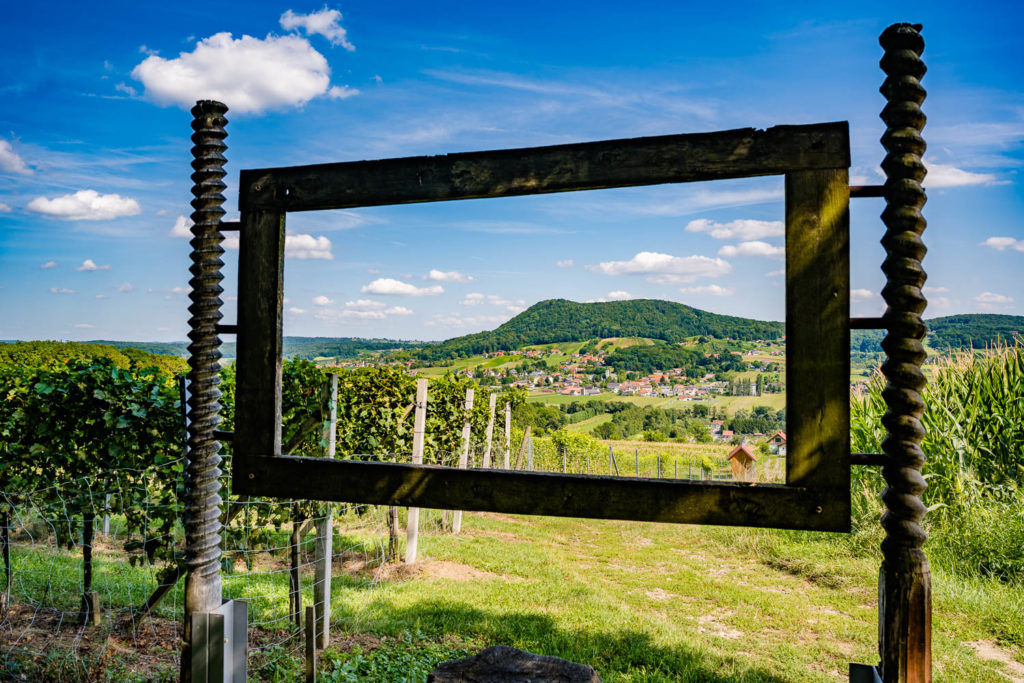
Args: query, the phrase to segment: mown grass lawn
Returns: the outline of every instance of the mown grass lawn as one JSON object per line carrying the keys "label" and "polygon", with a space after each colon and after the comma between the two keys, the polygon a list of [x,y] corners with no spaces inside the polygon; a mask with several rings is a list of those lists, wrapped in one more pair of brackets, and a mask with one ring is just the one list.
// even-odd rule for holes
{"label": "mown grass lawn", "polygon": [[[468,651],[499,643],[592,664],[605,681],[845,681],[848,662],[876,662],[877,556],[853,556],[846,544],[806,534],[589,520],[521,517],[467,512],[460,536],[436,535],[422,541],[422,574],[335,596],[336,627],[351,633],[369,632],[394,638],[414,632],[426,642],[456,643]],[[1024,590],[989,581],[964,581],[939,571],[935,572],[934,659],[936,681],[1003,682],[1014,679],[1024,643]],[[986,660],[975,654],[985,643],[1010,663]]]}

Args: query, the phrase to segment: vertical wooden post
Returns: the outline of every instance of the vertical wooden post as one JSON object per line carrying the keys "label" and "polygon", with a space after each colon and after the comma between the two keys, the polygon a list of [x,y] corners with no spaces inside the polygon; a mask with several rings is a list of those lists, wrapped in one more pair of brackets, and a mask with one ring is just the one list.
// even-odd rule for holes
{"label": "vertical wooden post", "polygon": [[527,452],[526,451],[527,461],[527,471],[534,471],[534,465],[532,443],[532,436],[528,427],[525,435]]}
{"label": "vertical wooden post", "polygon": [[881,522],[887,534],[881,545],[883,557],[879,581],[879,642],[882,678],[887,683],[929,683],[931,679],[931,586],[929,565],[922,548],[927,536],[920,525],[926,510],[920,498],[927,485],[920,471],[926,458],[920,446],[924,434],[920,419],[925,409],[920,393],[927,383],[919,367],[927,356],[921,342],[927,329],[921,317],[927,304],[921,290],[927,277],[920,263],[927,251],[920,237],[927,225],[920,212],[927,198],[920,184],[927,173],[921,158],[927,146],[919,133],[927,120],[920,107],[927,94],[919,82],[927,70],[920,57],[924,47],[920,26],[903,23],[890,26],[879,37],[885,53],[880,64],[887,77],[880,90],[888,101],[880,116],[888,127],[881,140],[887,154],[881,165],[887,177],[884,190],[887,205],[881,216],[887,229],[882,241],[887,255],[882,267],[888,281],[882,291],[887,307],[883,319],[888,332],[881,345],[888,358],[881,367],[888,383],[882,394],[888,409],[882,419],[888,435],[881,445],[889,460],[882,470],[887,485],[881,496],[887,507]]}
{"label": "vertical wooden post", "polygon": [[110,506],[111,494],[107,493],[104,497],[104,513],[102,523],[102,535],[105,537],[109,537],[110,533]]}
{"label": "vertical wooden post", "polygon": [[219,361],[221,357],[217,326],[221,320],[222,240],[220,221],[224,213],[224,145],[227,106],[217,101],[198,101],[192,110],[193,200],[190,281],[189,358],[188,463],[185,470],[185,496],[183,518],[185,533],[184,563],[187,568],[185,587],[181,679],[186,683],[192,682],[192,614],[212,612],[220,607],[222,596],[220,570],[220,444],[213,435],[220,422]]}
{"label": "vertical wooden post", "polygon": [[492,392],[489,398],[489,415],[488,424],[486,430],[486,446],[482,464],[483,468],[491,468],[492,441],[495,416],[497,395]]}
{"label": "vertical wooden post", "polygon": [[505,439],[504,462],[504,469],[509,469],[510,465],[511,437],[511,404],[506,402],[505,409]]}
{"label": "vertical wooden post", "polygon": [[[464,409],[465,413],[463,429],[462,433],[463,447],[460,457],[458,467],[466,470],[468,462],[471,437],[471,412],[473,407],[474,393],[474,389],[471,388],[467,390]],[[456,510],[453,515],[452,530],[456,534],[461,531],[462,515],[462,510]]]}
{"label": "vertical wooden post", "polygon": [[305,679],[306,683],[316,683],[317,658],[317,644],[315,624],[317,620],[316,609],[313,605],[306,607],[305,616],[306,621],[305,628]]}
{"label": "vertical wooden post", "polygon": [[301,573],[299,561],[299,545],[301,541],[301,528],[304,518],[297,502],[292,507],[292,528],[289,539],[289,561],[290,565],[289,576],[289,596],[291,612],[291,617],[296,626],[300,626],[302,617]]}
{"label": "vertical wooden post", "polygon": [[82,624],[97,626],[101,624],[101,618],[98,593],[92,591],[93,567],[93,560],[92,553],[94,538],[95,513],[91,510],[84,513],[83,518],[83,586],[81,616]]}
{"label": "vertical wooden post", "polygon": [[10,553],[10,533],[12,521],[12,517],[11,510],[7,507],[0,518],[0,549],[3,557],[5,582],[3,591],[0,594],[0,618],[4,617],[10,601],[12,575],[12,571]]}
{"label": "vertical wooden post", "polygon": [[[412,464],[417,465],[422,464],[424,446],[426,413],[428,394],[428,380],[420,377],[417,382],[415,405]],[[407,530],[406,563],[411,564],[415,563],[417,556],[419,515],[419,508],[408,508]]]}
{"label": "vertical wooden post", "polygon": [[[314,603],[316,618],[315,630],[317,647],[323,649],[330,645],[331,590],[333,550],[333,504],[328,503],[323,515],[317,518],[315,552]],[[329,375],[331,382],[328,430],[327,437],[327,458],[334,459],[336,452],[338,376],[335,372]]]}

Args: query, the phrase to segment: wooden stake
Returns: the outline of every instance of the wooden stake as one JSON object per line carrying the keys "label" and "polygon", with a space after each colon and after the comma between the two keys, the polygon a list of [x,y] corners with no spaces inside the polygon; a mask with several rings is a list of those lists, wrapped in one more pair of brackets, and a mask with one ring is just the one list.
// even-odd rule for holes
{"label": "wooden stake", "polygon": [[[323,516],[316,519],[316,537],[314,561],[314,604],[316,616],[315,631],[317,647],[323,649],[330,645],[331,589],[333,549],[333,506],[329,506]],[[331,372],[330,404],[327,440],[327,457],[334,459],[336,452],[338,375]]]}
{"label": "wooden stake", "polygon": [[[412,459],[412,464],[422,464],[424,446],[426,413],[428,394],[428,380],[420,377],[417,381],[417,387],[415,403],[414,428]],[[406,564],[414,564],[417,558],[418,538],[419,508],[408,508],[407,531]]]}
{"label": "wooden stake", "polygon": [[[465,407],[465,416],[462,434],[463,444],[463,449],[459,461],[458,469],[466,469],[468,463],[471,433],[471,413],[473,405],[474,393],[474,389],[467,389]],[[452,530],[453,533],[460,533],[462,520],[462,511],[458,510],[453,513]]]}
{"label": "wooden stake", "polygon": [[486,446],[482,464],[482,468],[491,468],[491,462],[492,440],[496,406],[497,395],[492,392],[489,398],[489,418],[486,433]]}
{"label": "wooden stake", "polygon": [[305,679],[306,683],[316,683],[317,656],[317,652],[315,630],[316,612],[315,607],[311,605],[306,607],[305,618],[306,618],[305,631]]}
{"label": "wooden stake", "polygon": [[511,437],[511,404],[506,402],[505,409],[505,439],[504,462],[504,469],[509,469],[510,465]]}

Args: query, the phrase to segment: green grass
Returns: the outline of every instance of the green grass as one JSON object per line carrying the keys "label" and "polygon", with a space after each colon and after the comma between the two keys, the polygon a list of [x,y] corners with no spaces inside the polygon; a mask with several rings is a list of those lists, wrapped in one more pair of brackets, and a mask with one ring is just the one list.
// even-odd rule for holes
{"label": "green grass", "polygon": [[[372,574],[335,572],[332,615],[335,647],[322,656],[322,681],[421,681],[435,664],[497,643],[593,664],[604,681],[821,682],[837,680],[849,661],[876,661],[877,534],[867,539],[826,534],[465,513],[462,534],[423,533],[420,572],[375,582]],[[967,579],[947,573],[938,564],[934,576],[934,681],[1005,682],[1000,665],[980,659],[966,643],[991,640],[1009,657],[1024,660],[1024,587],[986,579]],[[287,606],[287,573],[225,576],[225,595],[250,598],[250,607],[262,622],[281,625]],[[64,566],[49,581],[64,584],[69,601],[74,596],[78,574],[72,570],[78,556],[63,551],[31,557],[15,545],[15,574]],[[252,655],[259,680],[294,680],[302,674],[297,646],[286,643],[282,648]],[[147,586],[146,570],[116,565],[113,556],[99,556],[100,572],[115,571],[121,576],[104,593],[104,600],[131,605],[137,597],[117,596],[118,586]],[[380,543],[382,529],[369,519],[361,521],[346,517],[342,546],[370,551]],[[309,575],[302,580],[306,605],[312,595]],[[669,444],[641,444],[650,451]],[[129,680],[113,673],[103,680]]]}

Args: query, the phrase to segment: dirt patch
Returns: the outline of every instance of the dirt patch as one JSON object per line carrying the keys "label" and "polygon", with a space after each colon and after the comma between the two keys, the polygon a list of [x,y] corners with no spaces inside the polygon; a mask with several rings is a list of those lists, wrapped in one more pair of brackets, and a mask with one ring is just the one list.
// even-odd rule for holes
{"label": "dirt patch", "polygon": [[659,601],[663,601],[676,596],[660,588],[655,588],[651,590],[644,591],[644,595],[650,599]]}
{"label": "dirt patch", "polygon": [[477,512],[472,514],[472,516],[477,516],[484,517],[503,522],[528,526],[536,526],[536,524],[527,520],[500,513],[486,512]]}
{"label": "dirt patch", "polygon": [[731,616],[731,613],[727,611],[722,611],[715,614],[710,614],[699,617],[697,631],[718,637],[733,640],[740,638],[744,634],[740,631],[721,623],[718,619],[721,617]]}
{"label": "dirt patch", "polygon": [[468,565],[447,561],[428,561],[422,563],[420,573],[424,576],[430,578],[439,578],[457,581],[465,581],[485,579],[504,578],[501,575],[479,569]]}
{"label": "dirt patch", "polygon": [[1024,665],[1013,658],[1011,654],[999,647],[993,641],[980,640],[966,643],[980,659],[991,662],[998,662],[1004,666],[997,671],[1015,683],[1024,683]]}

